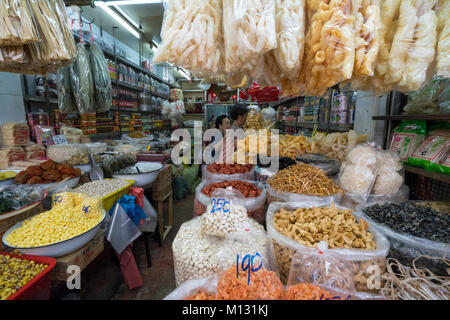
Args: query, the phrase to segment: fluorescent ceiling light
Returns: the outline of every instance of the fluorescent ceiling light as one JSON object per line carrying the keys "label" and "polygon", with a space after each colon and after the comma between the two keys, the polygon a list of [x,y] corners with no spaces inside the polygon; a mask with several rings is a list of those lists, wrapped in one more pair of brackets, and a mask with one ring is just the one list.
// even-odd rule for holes
{"label": "fluorescent ceiling light", "polygon": [[115,9],[130,23],[137,29],[139,29],[139,25],[123,10],[119,7],[118,6],[114,6],[114,10]]}
{"label": "fluorescent ceiling light", "polygon": [[106,3],[102,1],[98,1],[95,3],[99,6],[112,17],[124,27],[137,38],[140,39],[140,34],[122,18],[115,12],[107,6],[106,7]]}
{"label": "fluorescent ceiling light", "polygon": [[167,1],[155,0],[124,0],[122,1],[108,1],[104,3],[108,6],[132,5],[145,4],[153,4],[165,2]]}

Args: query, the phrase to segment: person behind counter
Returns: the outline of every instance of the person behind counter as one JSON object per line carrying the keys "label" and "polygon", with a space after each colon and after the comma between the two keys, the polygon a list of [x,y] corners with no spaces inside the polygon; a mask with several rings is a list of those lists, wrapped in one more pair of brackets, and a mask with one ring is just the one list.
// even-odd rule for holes
{"label": "person behind counter", "polygon": [[237,104],[232,107],[230,114],[232,121],[233,119],[233,125],[232,123],[231,129],[242,129],[245,123],[246,123],[248,112],[249,112],[246,105],[244,104]]}

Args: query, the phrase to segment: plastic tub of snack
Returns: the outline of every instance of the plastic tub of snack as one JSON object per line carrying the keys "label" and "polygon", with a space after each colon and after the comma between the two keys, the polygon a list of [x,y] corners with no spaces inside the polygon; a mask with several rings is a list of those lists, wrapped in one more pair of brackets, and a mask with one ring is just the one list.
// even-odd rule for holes
{"label": "plastic tub of snack", "polygon": [[[128,194],[131,187],[135,182],[136,181],[131,180],[121,179],[129,182],[129,184],[128,185],[102,198],[102,205],[105,210],[109,211],[122,196]],[[105,179],[108,180],[114,180],[112,179]]]}
{"label": "plastic tub of snack", "polygon": [[15,184],[14,183],[14,181],[15,175],[21,171],[22,170],[5,169],[7,170],[0,170],[0,175],[4,174],[8,172],[12,172],[16,174],[9,178],[0,178],[0,187],[11,185]]}
{"label": "plastic tub of snack", "polygon": [[[133,166],[128,167],[119,171],[115,174],[111,175],[116,179],[127,180],[135,180],[135,186],[139,187],[150,186],[156,179],[160,170],[162,170],[163,166],[161,163],[155,162],[138,162]],[[139,168],[140,173],[139,174],[137,168]]]}

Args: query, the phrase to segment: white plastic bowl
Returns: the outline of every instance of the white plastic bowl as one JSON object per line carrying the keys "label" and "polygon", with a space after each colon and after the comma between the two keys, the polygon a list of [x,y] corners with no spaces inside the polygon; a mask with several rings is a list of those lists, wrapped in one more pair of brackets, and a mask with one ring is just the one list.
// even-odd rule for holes
{"label": "white plastic bowl", "polygon": [[[68,188],[72,188],[76,186],[78,183],[80,179],[80,177],[74,177],[76,178],[72,178],[66,181],[60,185],[55,189],[48,191],[48,192],[50,195],[66,187]],[[60,182],[53,182],[55,183],[41,184],[32,184],[32,186],[34,186],[42,188],[43,190],[47,190],[52,187],[58,184]]]}
{"label": "white plastic bowl", "polygon": [[[12,177],[12,178],[1,180],[0,181],[0,187],[2,187],[12,185],[14,184],[14,178],[16,177]],[[18,173],[22,171],[20,170],[10,170],[6,169],[4,170],[0,170],[0,172],[4,172],[11,171]]]}
{"label": "white plastic bowl", "polygon": [[155,181],[157,177],[159,172],[163,167],[162,163],[152,162],[138,162],[132,167],[136,168],[137,165],[141,169],[145,168],[145,170],[150,172],[139,174],[134,174],[120,175],[114,174],[111,176],[115,179],[127,180],[131,180],[135,181],[134,186],[139,187],[151,186],[151,184]]}
{"label": "white plastic bowl", "polygon": [[94,238],[98,231],[102,223],[106,216],[106,211],[102,209],[103,216],[100,222],[96,226],[84,233],[70,239],[59,242],[52,244],[43,246],[30,248],[24,248],[16,247],[9,245],[6,241],[6,236],[10,233],[15,229],[20,227],[24,221],[34,218],[32,217],[17,223],[13,226],[3,235],[2,240],[3,244],[8,247],[15,249],[24,254],[43,256],[56,257],[64,256],[81,248]]}

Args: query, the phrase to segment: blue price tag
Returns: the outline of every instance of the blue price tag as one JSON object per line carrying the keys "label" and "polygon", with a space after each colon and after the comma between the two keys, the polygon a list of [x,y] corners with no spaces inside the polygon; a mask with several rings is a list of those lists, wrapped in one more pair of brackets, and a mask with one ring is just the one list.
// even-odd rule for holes
{"label": "blue price tag", "polygon": [[[249,254],[245,255],[241,262],[241,267],[240,265],[241,270],[248,273],[248,284],[250,284],[250,277],[251,272],[255,272],[262,268],[263,263],[261,255],[258,253],[254,254],[256,255],[251,255]],[[239,254],[237,254],[236,267],[236,273],[238,279],[239,277]],[[257,257],[261,258],[260,259],[260,263],[258,267],[255,267],[254,262],[254,258],[256,258]]]}
{"label": "blue price tag", "polygon": [[229,201],[224,200],[226,199],[220,198],[221,199],[212,198],[211,201],[212,206],[211,213],[214,213],[218,211],[222,211],[225,213],[229,212],[230,210],[230,205]]}
{"label": "blue price tag", "polygon": [[54,199],[54,204],[62,202],[63,199],[62,196],[56,196]]}
{"label": "blue price tag", "polygon": [[92,211],[92,207],[90,206],[85,207],[87,206],[83,206],[83,209],[82,210],[86,213],[90,213]]}

